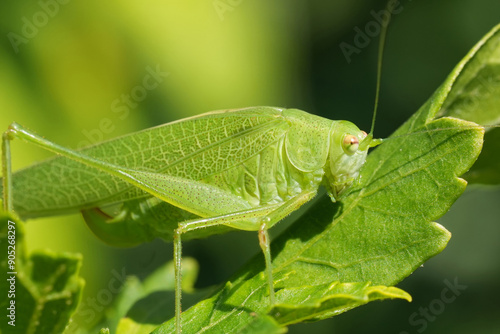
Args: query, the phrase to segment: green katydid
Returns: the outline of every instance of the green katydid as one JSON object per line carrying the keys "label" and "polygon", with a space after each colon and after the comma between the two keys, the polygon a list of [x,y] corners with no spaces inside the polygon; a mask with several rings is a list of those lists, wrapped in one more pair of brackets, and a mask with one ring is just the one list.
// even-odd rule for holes
{"label": "green katydid", "polygon": [[[188,232],[192,238],[204,236],[206,227],[221,226],[258,232],[260,245],[265,256],[270,302],[274,304],[274,295],[268,229],[315,196],[320,185],[324,184],[334,202],[356,179],[365,160],[368,148],[380,143],[348,121],[333,121],[298,110],[267,107],[255,107],[245,109],[214,112],[182,120],[132,134],[78,151],[73,151],[52,143],[14,123],[3,135],[4,180],[4,209],[14,211],[22,217],[42,216],[82,210],[89,225],[102,225],[102,217],[98,208],[111,204],[125,203],[120,214],[113,220],[125,227],[140,220],[142,215],[149,215],[163,201],[162,212],[172,211],[175,218],[181,210],[198,217],[179,222],[175,229],[165,220],[158,221],[155,228],[160,235],[173,234],[176,269],[176,320],[180,331],[181,274],[181,235]],[[9,143],[15,137],[38,145],[62,156],[41,163],[18,172],[11,177],[10,168]],[[30,191],[12,192],[12,189],[31,189]]]}

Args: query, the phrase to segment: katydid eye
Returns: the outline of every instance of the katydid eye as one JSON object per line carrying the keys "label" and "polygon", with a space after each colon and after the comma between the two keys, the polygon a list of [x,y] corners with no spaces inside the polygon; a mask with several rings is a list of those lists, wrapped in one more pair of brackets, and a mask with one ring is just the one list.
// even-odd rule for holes
{"label": "katydid eye", "polygon": [[351,155],[355,153],[358,149],[359,145],[359,141],[357,137],[353,135],[347,134],[349,135],[345,135],[343,139],[342,146],[343,149],[346,154]]}

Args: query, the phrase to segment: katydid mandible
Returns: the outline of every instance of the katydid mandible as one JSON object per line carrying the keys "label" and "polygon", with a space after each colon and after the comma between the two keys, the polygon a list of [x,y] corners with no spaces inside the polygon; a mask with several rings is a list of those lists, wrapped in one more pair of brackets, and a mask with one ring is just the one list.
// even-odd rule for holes
{"label": "katydid mandible", "polygon": [[[120,245],[150,240],[156,236],[173,237],[176,274],[176,329],[180,333],[181,291],[181,236],[186,233],[191,238],[222,232],[231,228],[258,232],[259,242],[265,257],[270,303],[274,304],[274,294],[268,229],[315,196],[320,185],[324,185],[333,201],[337,200],[356,179],[366,158],[368,148],[380,143],[348,121],[333,121],[298,110],[269,107],[254,107],[245,109],[211,112],[131,134],[77,151],[58,146],[15,123],[3,134],[3,182],[4,208],[26,218],[82,211],[85,219],[98,236]],[[19,138],[61,155],[15,173],[11,176],[9,142],[15,138]],[[111,218],[103,212],[108,205],[122,204],[118,214]],[[106,234],[106,224],[117,228],[119,236],[114,238],[112,231]]]}

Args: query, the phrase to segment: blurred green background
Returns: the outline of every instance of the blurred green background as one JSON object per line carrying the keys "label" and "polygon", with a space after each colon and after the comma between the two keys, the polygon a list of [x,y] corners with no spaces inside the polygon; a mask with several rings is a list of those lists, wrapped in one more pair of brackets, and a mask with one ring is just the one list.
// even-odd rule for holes
{"label": "blurred green background", "polygon": [[[298,108],[333,119],[348,119],[369,131],[375,90],[377,38],[373,38],[348,63],[339,46],[343,42],[353,44],[357,27],[361,28],[374,19],[370,11],[380,11],[386,1],[272,1],[256,0],[174,1],[114,1],[43,0],[39,1],[4,1],[0,3],[0,30],[3,37],[0,49],[0,128],[5,129],[13,120],[58,143],[73,148],[211,110],[262,105]],[[499,279],[500,193],[499,189],[475,187],[469,190],[440,222],[454,234],[448,248],[399,285],[415,297],[412,303],[397,301],[370,304],[332,319],[312,324],[290,326],[289,333],[444,333],[500,333]],[[375,136],[386,137],[423,103],[470,48],[500,20],[499,0],[417,1],[400,1],[403,8],[391,24],[385,53],[380,110],[375,130]],[[115,249],[107,246],[94,237],[78,215],[33,220],[28,223],[29,250],[41,248],[83,253],[82,277],[87,281],[82,302],[87,303],[106,287],[115,270],[143,277],[172,256],[171,244],[158,241],[132,249]],[[241,265],[259,251],[255,233],[239,232],[185,243],[185,255],[196,257],[202,266],[198,286],[205,287],[222,282]],[[455,280],[468,288],[437,314],[426,319],[420,312],[440,299],[447,280]],[[47,152],[23,143],[13,142],[13,170],[21,168],[49,156]],[[97,311],[107,305],[97,305],[95,319],[78,320],[85,326],[97,321]]]}

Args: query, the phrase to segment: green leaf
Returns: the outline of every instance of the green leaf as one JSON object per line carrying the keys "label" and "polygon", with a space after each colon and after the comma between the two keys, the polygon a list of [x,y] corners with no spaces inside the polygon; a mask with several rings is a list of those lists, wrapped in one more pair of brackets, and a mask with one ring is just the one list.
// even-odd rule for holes
{"label": "green leaf", "polygon": [[[272,243],[273,265],[275,288],[280,297],[279,304],[270,311],[266,283],[262,272],[264,265],[260,254],[231,279],[217,294],[183,313],[183,328],[186,333],[215,333],[235,331],[249,323],[253,316],[269,314],[285,324],[303,320],[313,321],[334,315],[378,298],[409,298],[402,290],[384,287],[396,284],[422,265],[426,260],[442,251],[450,238],[450,233],[434,221],[446,213],[451,205],[464,191],[467,183],[458,177],[467,171],[478,157],[482,147],[484,130],[472,123],[452,118],[435,119],[446,102],[463,67],[458,67],[415,115],[398,129],[391,139],[386,141],[369,155],[358,183],[337,205],[332,204],[328,198],[322,198],[300,219]],[[342,282],[337,287],[363,287],[366,291],[349,291],[341,298],[333,292],[336,286],[331,282]],[[174,324],[172,319],[157,329],[155,333],[171,333]],[[304,300],[303,296],[310,296],[310,302]]]}
{"label": "green leaf", "polygon": [[[4,292],[0,301],[0,306],[4,311],[15,301],[15,327],[9,325],[6,319],[0,323],[0,331],[6,333],[62,333],[66,327],[79,302],[84,282],[78,275],[81,264],[81,256],[67,253],[58,254],[50,251],[38,251],[26,257],[24,234],[24,223],[4,213],[0,213],[0,242],[2,246],[0,251],[1,263],[0,269],[5,276],[1,279],[0,290]],[[8,252],[14,249],[8,246],[15,246],[15,262],[8,263]],[[7,279],[15,276],[15,285],[11,285]],[[7,291],[15,292],[15,296],[9,297]],[[18,274],[8,274],[14,271]]]}
{"label": "green leaf", "polygon": [[277,303],[270,313],[280,324],[285,325],[306,321],[315,321],[331,317],[353,308],[375,300],[399,298],[411,301],[411,296],[402,290],[394,287],[377,286],[373,286],[367,283],[345,283],[336,282],[329,284],[325,284],[314,286],[304,286],[293,288],[287,288],[280,290],[277,294]]}
{"label": "green leaf", "polygon": [[[482,125],[500,125],[500,25],[497,25],[478,43],[456,67],[450,76],[449,81],[453,81],[453,85],[439,115],[444,116],[451,116],[475,122]],[[486,127],[485,144],[479,159],[473,167],[464,177],[469,183],[493,184],[500,185],[500,158],[498,154],[500,150],[500,128]]]}

